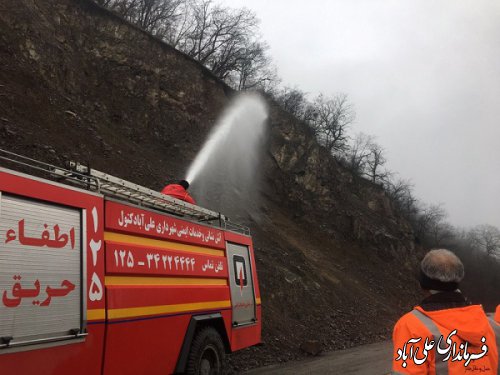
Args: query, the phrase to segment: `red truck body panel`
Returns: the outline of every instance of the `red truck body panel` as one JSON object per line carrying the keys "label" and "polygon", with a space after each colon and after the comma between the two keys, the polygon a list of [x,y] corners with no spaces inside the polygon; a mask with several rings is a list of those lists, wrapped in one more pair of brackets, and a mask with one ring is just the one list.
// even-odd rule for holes
{"label": "red truck body panel", "polygon": [[[41,344],[0,349],[0,366],[2,374],[98,375],[163,374],[174,373],[190,321],[194,315],[218,313],[222,316],[231,352],[259,343],[261,339],[261,316],[260,295],[251,238],[248,236],[193,222],[161,212],[145,209],[119,201],[107,200],[100,195],[6,170],[0,170],[0,195],[15,196],[81,210],[86,213],[83,234],[86,272],[84,293],[87,337]],[[248,247],[251,266],[256,319],[254,323],[239,326],[233,325],[233,311],[238,308],[232,301],[228,255],[225,250],[227,241]],[[0,233],[0,243],[8,240],[5,233]],[[14,288],[0,292],[13,293]],[[37,310],[33,307],[32,312],[35,319]],[[26,311],[29,301],[23,301]]]}

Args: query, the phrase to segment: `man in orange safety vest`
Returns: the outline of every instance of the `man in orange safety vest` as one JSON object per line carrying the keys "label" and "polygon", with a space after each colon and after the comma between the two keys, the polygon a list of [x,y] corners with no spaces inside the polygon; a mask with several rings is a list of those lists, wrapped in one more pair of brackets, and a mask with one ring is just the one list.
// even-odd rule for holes
{"label": "man in orange safety vest", "polygon": [[420,286],[426,291],[427,297],[410,312],[401,317],[394,327],[393,336],[393,374],[428,374],[432,375],[453,374],[500,374],[499,369],[500,326],[486,315],[481,305],[473,305],[469,303],[458,288],[464,276],[464,266],[458,257],[449,250],[439,249],[427,253],[420,265]]}

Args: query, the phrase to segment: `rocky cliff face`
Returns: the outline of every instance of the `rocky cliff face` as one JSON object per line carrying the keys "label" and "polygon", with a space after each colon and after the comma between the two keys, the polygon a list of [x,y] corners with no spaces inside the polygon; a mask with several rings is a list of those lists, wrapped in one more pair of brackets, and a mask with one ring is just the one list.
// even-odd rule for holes
{"label": "rocky cliff face", "polygon": [[[216,119],[234,92],[193,60],[87,0],[16,1],[0,0],[0,144],[3,148],[57,164],[69,159],[77,159],[98,169],[155,189],[160,189],[166,180],[182,177]],[[264,346],[245,351],[232,359],[234,369],[295,358],[303,355],[299,347],[305,340],[318,340],[324,349],[342,348],[365,342],[386,338],[397,316],[416,301],[416,284],[411,275],[416,256],[411,229],[392,209],[391,204],[380,187],[354,177],[335,162],[317,143],[311,131],[270,101],[270,136],[262,162],[263,175],[259,215],[253,215],[242,208],[237,217],[250,225],[253,232],[264,308]]]}

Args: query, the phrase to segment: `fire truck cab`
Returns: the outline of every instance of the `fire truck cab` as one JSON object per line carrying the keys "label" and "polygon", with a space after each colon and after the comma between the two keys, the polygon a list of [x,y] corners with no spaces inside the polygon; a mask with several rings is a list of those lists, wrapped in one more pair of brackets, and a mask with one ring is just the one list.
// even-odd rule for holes
{"label": "fire truck cab", "polygon": [[223,371],[225,354],[257,344],[261,341],[261,302],[252,243],[248,228],[234,224],[221,214],[184,202],[98,171],[75,164],[70,168],[59,168],[0,149],[0,158],[8,167],[21,164],[22,168],[35,167],[38,175],[45,173],[46,179],[0,167],[0,366],[2,374],[95,375],[147,375],[180,373],[197,374],[216,374]]}

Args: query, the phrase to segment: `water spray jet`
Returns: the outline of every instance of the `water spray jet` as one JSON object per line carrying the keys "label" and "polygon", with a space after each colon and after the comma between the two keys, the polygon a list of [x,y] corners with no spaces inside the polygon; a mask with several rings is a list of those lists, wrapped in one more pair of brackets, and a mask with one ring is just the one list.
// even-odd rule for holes
{"label": "water spray jet", "polygon": [[226,208],[230,199],[240,205],[248,205],[258,180],[259,165],[261,149],[266,132],[265,127],[267,116],[267,105],[261,97],[255,94],[242,94],[234,99],[213,128],[204,144],[189,168],[185,180],[192,184],[192,188],[201,203],[212,206],[217,205],[216,201],[225,201],[224,208]]}

